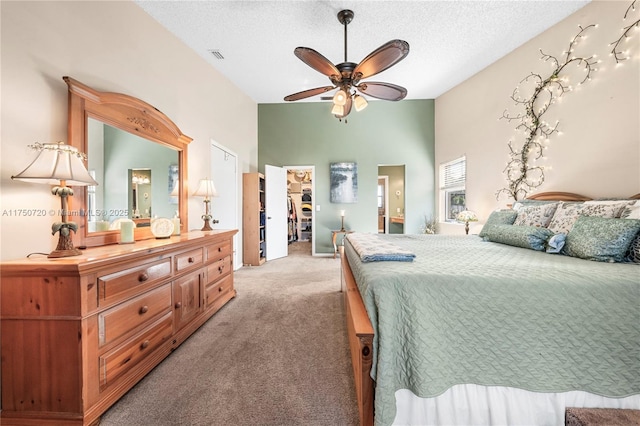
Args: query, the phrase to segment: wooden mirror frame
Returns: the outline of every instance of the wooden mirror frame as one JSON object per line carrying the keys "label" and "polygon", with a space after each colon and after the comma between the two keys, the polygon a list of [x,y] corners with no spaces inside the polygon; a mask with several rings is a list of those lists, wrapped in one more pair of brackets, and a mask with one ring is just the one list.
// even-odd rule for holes
{"label": "wooden mirror frame", "polygon": [[[178,207],[181,223],[181,232],[188,231],[187,170],[188,145],[193,139],[182,133],[178,127],[164,114],[150,104],[131,96],[118,93],[97,91],[65,75],[62,79],[68,84],[68,143],[84,153],[88,153],[88,118],[90,117],[127,132],[174,149],[178,154],[178,177],[179,181],[178,196]],[[73,239],[76,246],[99,246],[118,243],[121,234],[117,231],[88,232],[87,190],[85,186],[80,190],[76,190],[70,200],[69,210],[84,212],[75,219],[78,224],[78,230]],[[134,240],[153,238],[150,227],[135,228]]]}

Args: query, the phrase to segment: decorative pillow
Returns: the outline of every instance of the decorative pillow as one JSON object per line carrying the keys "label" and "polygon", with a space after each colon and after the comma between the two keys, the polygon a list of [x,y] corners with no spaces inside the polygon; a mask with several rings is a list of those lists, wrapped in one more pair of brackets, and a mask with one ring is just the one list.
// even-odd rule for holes
{"label": "decorative pillow", "polygon": [[620,218],[622,213],[626,207],[634,203],[633,200],[593,200],[584,202],[585,210],[585,214],[591,216],[607,217]]}
{"label": "decorative pillow", "polygon": [[560,253],[565,244],[566,238],[566,234],[562,233],[553,235],[547,242],[546,252],[555,254],[556,253]]}
{"label": "decorative pillow", "polygon": [[512,225],[517,215],[517,212],[509,209],[510,210],[498,210],[491,213],[479,235],[480,237],[484,237],[485,228],[492,225],[501,224]]}
{"label": "decorative pillow", "polygon": [[557,203],[559,201],[549,200],[534,200],[524,199],[515,202],[512,208],[517,211],[526,206],[533,206],[540,205]]}
{"label": "decorative pillow", "polygon": [[551,220],[557,208],[558,204],[557,202],[553,203],[532,205],[526,205],[520,208],[513,224],[517,226],[528,226],[547,227]]}
{"label": "decorative pillow", "polygon": [[548,226],[549,229],[556,233],[568,233],[577,219],[580,215],[583,207],[583,203],[569,202],[560,202]]}
{"label": "decorative pillow", "polygon": [[632,241],[640,230],[640,220],[629,219],[606,218],[590,216],[580,216],[576,221],[571,231],[567,236],[563,252],[570,256],[591,260],[611,262],[622,262]]}
{"label": "decorative pillow", "polygon": [[630,219],[640,219],[640,200],[636,200],[633,204],[627,205],[623,210],[620,216],[620,217]]}
{"label": "decorative pillow", "polygon": [[545,250],[546,242],[554,233],[546,228],[531,226],[521,226],[497,224],[486,226],[482,229],[485,233],[484,240],[494,242],[541,251]]}
{"label": "decorative pillow", "polygon": [[640,232],[633,240],[630,245],[626,257],[625,261],[636,263],[640,263]]}

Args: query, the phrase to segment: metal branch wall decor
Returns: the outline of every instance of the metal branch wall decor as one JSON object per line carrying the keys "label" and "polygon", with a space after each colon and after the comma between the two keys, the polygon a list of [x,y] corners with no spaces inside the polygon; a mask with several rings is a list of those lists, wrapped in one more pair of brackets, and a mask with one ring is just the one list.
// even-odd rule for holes
{"label": "metal branch wall decor", "polygon": [[[621,43],[627,39],[631,36],[631,32],[635,27],[636,29],[640,28],[640,17],[634,22],[627,26],[622,28],[623,32],[620,38],[610,44],[613,46],[611,53],[614,57],[616,64],[621,64],[622,61],[629,59],[628,53],[621,50]],[[635,6],[637,0],[634,0],[627,9],[622,20],[626,20],[628,16],[632,13],[636,11]]]}
{"label": "metal branch wall decor", "polygon": [[[514,91],[511,97],[517,107],[524,108],[524,112],[512,114],[505,110],[500,118],[508,121],[517,123],[516,130],[523,132],[524,141],[520,144],[516,144],[513,140],[508,141],[509,159],[504,171],[508,185],[495,193],[498,200],[501,195],[511,196],[516,201],[525,197],[532,190],[540,186],[544,181],[545,166],[536,164],[538,159],[545,159],[543,152],[548,146],[550,137],[556,133],[561,134],[558,129],[559,123],[551,124],[543,120],[544,115],[548,112],[550,107],[555,103],[567,92],[572,90],[569,81],[568,74],[574,70],[569,71],[568,66],[573,65],[579,68],[583,77],[579,84],[583,84],[590,79],[597,63],[595,56],[577,56],[574,52],[578,43],[585,38],[585,32],[596,25],[592,24],[586,27],[579,26],[580,30],[572,39],[567,50],[560,59],[545,53],[540,48],[541,60],[548,62],[552,65],[553,69],[547,77],[533,72],[521,81]],[[532,90],[531,96],[523,96],[520,92],[520,87],[531,86],[528,90]]]}

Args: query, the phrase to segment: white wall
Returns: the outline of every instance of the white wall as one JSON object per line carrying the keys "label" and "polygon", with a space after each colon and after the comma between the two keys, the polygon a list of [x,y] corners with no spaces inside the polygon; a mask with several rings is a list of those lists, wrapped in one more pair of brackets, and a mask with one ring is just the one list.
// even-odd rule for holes
{"label": "white wall", "polygon": [[[553,68],[540,59],[539,49],[560,58],[581,25],[599,24],[587,32],[587,37],[574,52],[579,56],[596,54],[601,61],[593,79],[574,91],[564,95],[561,102],[552,106],[545,118],[552,123],[559,119],[563,134],[552,136],[545,163],[553,167],[545,173],[545,183],[534,192],[561,191],[573,192],[592,197],[626,197],[640,192],[640,31],[636,30],[624,46],[632,57],[621,66],[617,66],[612,56],[610,43],[619,38],[623,27],[638,19],[638,11],[624,22],[623,17],[630,1],[594,1],[563,21],[438,98],[435,103],[436,165],[467,155],[467,208],[479,213],[480,221],[470,231],[477,232],[492,210],[513,201],[502,196],[498,202],[494,193],[507,185],[503,173],[508,157],[508,141],[516,135],[515,124],[499,119],[505,109],[517,112],[510,97],[517,84],[533,71],[547,77]],[[463,233],[462,227],[455,225],[441,226],[442,233]]]}
{"label": "white wall", "polygon": [[[25,217],[29,211],[59,209],[59,199],[50,194],[50,187],[11,180],[10,176],[20,172],[34,155],[26,146],[35,142],[67,141],[67,87],[61,77],[67,75],[98,90],[124,93],[144,100],[168,115],[185,134],[193,138],[189,148],[188,164],[191,187],[200,179],[209,175],[209,143],[212,138],[237,153],[241,172],[255,171],[257,167],[257,105],[211,66],[132,2],[124,1],[101,1],[72,2],[57,1],[53,2],[1,2],[1,146],[0,198],[1,224],[1,259],[21,258],[32,252],[50,252],[57,244],[57,237],[51,236],[50,227],[59,217],[50,215]],[[201,228],[201,199],[189,198],[189,229]],[[238,213],[243,214],[239,203]]]}

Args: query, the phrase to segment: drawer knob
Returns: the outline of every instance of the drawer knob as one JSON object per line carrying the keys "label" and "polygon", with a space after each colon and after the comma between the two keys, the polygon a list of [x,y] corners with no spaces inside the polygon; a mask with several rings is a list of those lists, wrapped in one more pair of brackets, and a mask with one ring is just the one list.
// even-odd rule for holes
{"label": "drawer knob", "polygon": [[145,340],[140,346],[142,350],[146,349],[149,346],[150,342],[149,340]]}
{"label": "drawer knob", "polygon": [[224,265],[220,266],[218,268],[219,273],[220,272],[222,272],[224,268]]}
{"label": "drawer knob", "polygon": [[145,273],[140,274],[138,278],[138,281],[141,282],[147,281],[149,279],[149,275],[145,272]]}
{"label": "drawer knob", "polygon": [[218,247],[218,251],[221,252],[222,252],[222,247]]}
{"label": "drawer knob", "polygon": [[192,257],[189,257],[188,259],[188,263],[194,263],[195,261],[196,260]]}
{"label": "drawer knob", "polygon": [[176,302],[174,306],[175,306],[175,309],[180,309],[181,307],[181,302]]}
{"label": "drawer knob", "polygon": [[222,286],[220,287],[219,287],[218,291],[219,289],[219,293],[220,292],[224,291],[223,290]]}
{"label": "drawer knob", "polygon": [[141,315],[147,313],[149,309],[148,306],[145,305],[140,308],[139,313]]}

